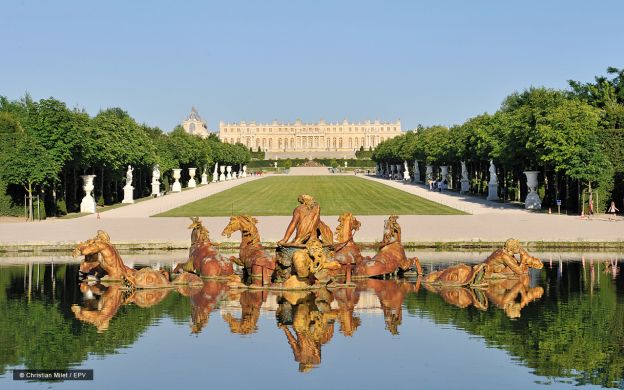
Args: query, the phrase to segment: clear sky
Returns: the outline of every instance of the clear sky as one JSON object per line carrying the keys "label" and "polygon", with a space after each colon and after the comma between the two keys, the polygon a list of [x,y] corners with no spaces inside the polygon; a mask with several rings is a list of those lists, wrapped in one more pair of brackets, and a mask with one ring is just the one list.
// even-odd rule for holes
{"label": "clear sky", "polygon": [[0,11],[0,94],[16,100],[28,92],[36,99],[52,96],[95,115],[100,109],[118,106],[128,111],[136,120],[168,131],[183,120],[194,105],[213,131],[220,121],[290,121],[343,120],[402,120],[404,130],[418,125],[455,124],[482,113],[495,111],[507,94],[533,86],[566,88],[568,79],[591,81],[595,75],[605,74],[607,66],[624,67],[624,1],[549,0],[355,1],[142,1],[28,1],[6,0]]}

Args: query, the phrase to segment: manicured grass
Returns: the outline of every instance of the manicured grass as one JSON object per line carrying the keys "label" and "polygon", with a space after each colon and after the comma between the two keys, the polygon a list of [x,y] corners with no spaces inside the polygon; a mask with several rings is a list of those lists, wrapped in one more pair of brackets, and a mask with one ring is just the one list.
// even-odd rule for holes
{"label": "manicured grass", "polygon": [[166,217],[201,216],[226,216],[244,214],[259,216],[291,215],[294,208],[298,205],[297,198],[299,194],[310,194],[320,203],[322,215],[338,215],[349,210],[355,215],[387,215],[391,214],[408,215],[452,215],[465,214],[463,212],[387,186],[364,179],[351,176],[284,176],[282,177],[271,177],[247,183],[158,215]]}

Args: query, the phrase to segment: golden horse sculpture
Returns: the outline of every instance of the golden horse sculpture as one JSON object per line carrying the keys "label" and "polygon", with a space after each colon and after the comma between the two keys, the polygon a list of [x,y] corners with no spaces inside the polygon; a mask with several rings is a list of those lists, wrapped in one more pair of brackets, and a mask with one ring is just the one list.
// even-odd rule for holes
{"label": "golden horse sculpture", "polygon": [[229,223],[223,230],[222,235],[229,237],[236,231],[241,231],[241,242],[239,252],[239,260],[233,259],[234,262],[244,268],[244,280],[250,279],[254,285],[267,285],[271,282],[272,274],[276,267],[276,261],[275,256],[262,247],[259,233],[256,225],[258,221],[253,217],[246,215],[240,215],[238,216],[232,216]]}
{"label": "golden horse sculpture", "polygon": [[408,271],[410,269],[415,268],[418,274],[422,274],[422,270],[418,257],[408,258],[401,243],[401,228],[397,221],[398,215],[391,215],[385,222],[383,239],[379,246],[379,252],[371,258],[369,257],[364,258],[355,268],[354,277],[372,277]]}
{"label": "golden horse sculpture", "polygon": [[[439,271],[433,272],[425,276],[423,283],[430,283],[451,286],[487,285],[489,279],[504,278],[511,278],[528,273],[529,268],[541,269],[543,265],[539,259],[531,256],[522,248],[518,240],[512,239],[508,239],[505,243],[503,248],[495,251],[482,263],[471,266],[464,264],[459,264]],[[521,255],[519,260],[514,256],[517,254]]]}
{"label": "golden horse sculpture", "polygon": [[203,277],[226,277],[234,273],[232,261],[236,261],[234,257],[227,258],[219,253],[209,238],[209,232],[203,225],[199,217],[192,217],[189,229],[193,229],[191,233],[191,246],[189,250],[189,258],[187,262],[177,264],[173,271],[175,273],[182,271],[191,272],[199,275]]}
{"label": "golden horse sculpture", "polygon": [[[106,275],[101,279],[111,281],[120,281],[126,284],[131,288],[155,288],[170,287],[172,283],[170,282],[168,272],[161,270],[156,270],[149,267],[138,270],[128,267],[124,264],[117,250],[110,241],[109,235],[102,230],[98,230],[97,235],[93,238],[77,245],[72,253],[73,258],[84,254],[85,259],[80,265],[80,272],[86,274],[95,269],[101,268]],[[201,283],[195,275],[182,275],[180,280],[184,283]]]}

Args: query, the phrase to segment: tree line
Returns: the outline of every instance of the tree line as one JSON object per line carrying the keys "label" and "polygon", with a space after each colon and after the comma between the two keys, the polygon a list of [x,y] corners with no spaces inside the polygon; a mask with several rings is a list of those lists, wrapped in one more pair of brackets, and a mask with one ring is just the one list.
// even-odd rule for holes
{"label": "tree line", "polygon": [[422,127],[381,143],[374,151],[372,158],[375,162],[401,163],[408,160],[410,167],[416,159],[419,163],[422,176],[424,172],[423,165],[450,166],[450,183],[458,189],[461,172],[460,162],[465,160],[470,176],[472,193],[487,194],[489,159],[496,164],[501,196],[511,200],[523,201],[527,193],[525,170],[541,171],[539,193],[543,200],[543,207],[554,207],[557,199],[562,200],[562,208],[578,212],[591,191],[602,211],[613,199],[620,207],[624,194],[624,69],[607,68],[608,75],[596,77],[594,81],[585,83],[569,80],[569,89],[530,88],[520,92],[515,92],[505,98],[499,109],[493,114],[484,113],[468,120],[462,124],[449,127],[441,126]]}
{"label": "tree line", "polygon": [[53,98],[35,101],[28,95],[21,99],[12,101],[0,95],[0,215],[23,215],[24,196],[39,195],[43,201],[46,216],[61,215],[79,210],[81,200],[84,195],[80,175],[95,174],[95,198],[100,206],[120,202],[123,198],[124,175],[128,164],[134,167],[135,199],[149,195],[151,191],[150,185],[153,166],[159,164],[165,191],[173,181],[172,168],[182,168],[182,182],[188,181],[188,167],[196,167],[200,176],[205,168],[208,174],[212,173],[214,163],[233,165],[244,164],[250,160],[249,150],[242,144],[234,145],[223,143],[213,134],[206,138],[188,134],[180,125],[167,133],[159,128],[137,123],[128,113],[120,108],[111,108],[100,111],[96,116],[90,117],[84,110],[68,108],[65,103]]}

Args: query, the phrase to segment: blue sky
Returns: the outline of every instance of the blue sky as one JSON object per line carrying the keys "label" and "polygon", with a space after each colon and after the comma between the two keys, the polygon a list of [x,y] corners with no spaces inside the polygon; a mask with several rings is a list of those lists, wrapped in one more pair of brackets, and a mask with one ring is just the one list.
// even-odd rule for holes
{"label": "blue sky", "polygon": [[624,67],[623,1],[526,0],[522,1],[365,1],[125,1],[4,1],[0,15],[0,94],[16,100],[28,92],[36,99],[52,96],[95,115],[100,109],[118,106],[128,111],[136,120],[169,131],[188,115],[194,105],[213,131],[220,121],[291,121],[300,117],[303,121],[331,120],[402,119],[404,130],[423,125],[460,123],[475,115],[496,110],[507,94],[533,86],[566,88],[568,79],[591,81],[595,75],[605,74],[607,66]]}

